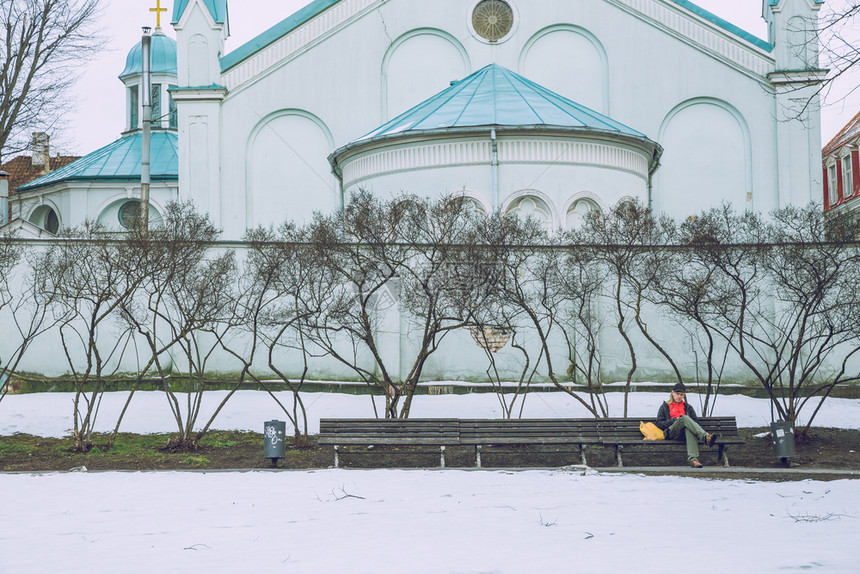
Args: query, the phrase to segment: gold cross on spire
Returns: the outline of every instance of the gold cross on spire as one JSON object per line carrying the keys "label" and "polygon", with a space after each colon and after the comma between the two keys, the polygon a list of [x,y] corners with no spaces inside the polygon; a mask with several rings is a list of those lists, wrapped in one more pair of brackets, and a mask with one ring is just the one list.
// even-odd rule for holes
{"label": "gold cross on spire", "polygon": [[156,0],[157,4],[158,5],[154,8],[150,8],[149,11],[154,12],[156,13],[157,19],[157,28],[160,28],[160,18],[161,12],[165,12],[168,10],[165,8],[160,7],[160,0]]}

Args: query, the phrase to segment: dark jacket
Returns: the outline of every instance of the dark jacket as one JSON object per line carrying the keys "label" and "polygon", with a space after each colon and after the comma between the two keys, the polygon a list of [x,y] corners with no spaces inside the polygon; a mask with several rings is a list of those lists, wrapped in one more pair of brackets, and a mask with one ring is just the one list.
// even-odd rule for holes
{"label": "dark jacket", "polygon": [[[663,402],[659,409],[656,421],[656,425],[663,430],[667,429],[673,422],[670,416],[669,406],[667,402]],[[685,414],[694,420],[698,420],[696,414],[692,406],[685,401],[684,403],[685,407]]]}

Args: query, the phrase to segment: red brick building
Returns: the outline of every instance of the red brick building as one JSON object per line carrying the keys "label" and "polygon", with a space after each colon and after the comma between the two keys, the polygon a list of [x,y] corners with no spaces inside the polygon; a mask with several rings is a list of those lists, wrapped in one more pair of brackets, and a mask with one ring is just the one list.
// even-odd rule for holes
{"label": "red brick building", "polygon": [[[12,220],[12,202],[17,188],[66,165],[76,160],[78,156],[60,156],[50,157],[48,145],[48,137],[44,134],[34,134],[33,155],[23,155],[17,156],[0,166],[0,171],[8,172],[8,187],[10,196],[8,201],[6,219],[0,217],[0,222]],[[49,220],[46,224],[46,229],[52,233],[56,233],[56,229]]]}
{"label": "red brick building", "polygon": [[829,212],[833,215],[847,215],[858,210],[860,206],[860,155],[857,144],[860,144],[860,113],[857,113],[846,125],[822,150],[823,183],[824,199],[823,203],[825,212]]}

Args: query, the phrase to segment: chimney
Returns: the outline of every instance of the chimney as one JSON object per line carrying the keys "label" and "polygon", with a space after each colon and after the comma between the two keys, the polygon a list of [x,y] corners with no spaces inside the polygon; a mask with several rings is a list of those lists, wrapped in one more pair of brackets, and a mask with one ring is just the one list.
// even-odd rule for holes
{"label": "chimney", "polygon": [[9,180],[10,174],[5,171],[0,170],[0,227],[5,226],[9,221]]}
{"label": "chimney", "polygon": [[34,132],[32,135],[32,149],[31,164],[33,168],[39,168],[42,174],[46,174],[50,171],[50,160],[49,137],[47,133],[41,132]]}

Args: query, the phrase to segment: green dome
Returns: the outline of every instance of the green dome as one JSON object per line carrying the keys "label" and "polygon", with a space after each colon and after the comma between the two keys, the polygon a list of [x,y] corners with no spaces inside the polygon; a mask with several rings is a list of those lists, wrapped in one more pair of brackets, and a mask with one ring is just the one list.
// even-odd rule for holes
{"label": "green dome", "polygon": [[[158,28],[151,38],[151,63],[152,73],[177,74],[177,50],[176,41],[168,37]],[[142,73],[142,57],[141,53],[142,45],[139,41],[130,51],[127,57],[125,68],[119,77],[122,78],[129,75]]]}

